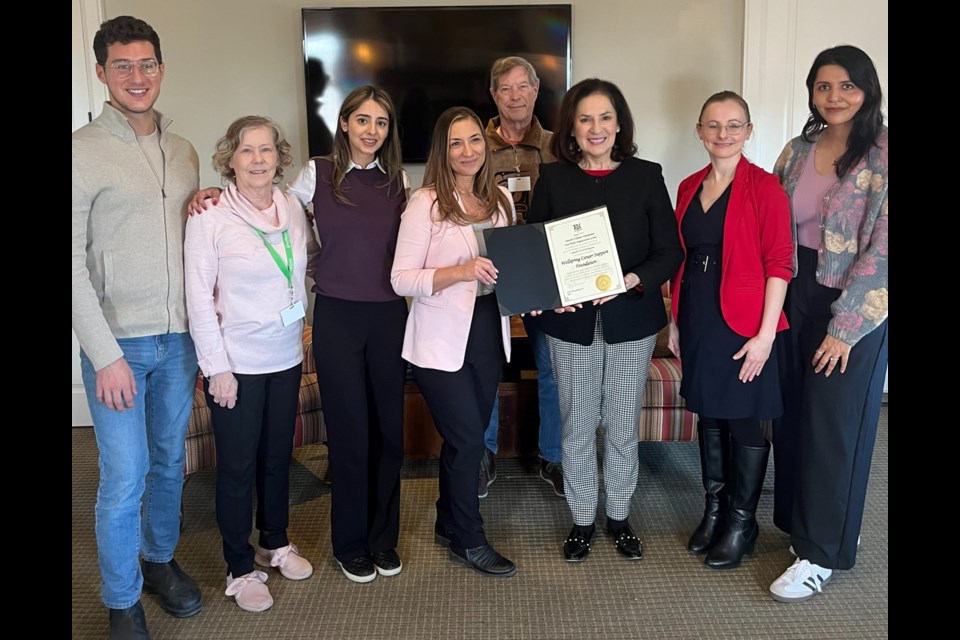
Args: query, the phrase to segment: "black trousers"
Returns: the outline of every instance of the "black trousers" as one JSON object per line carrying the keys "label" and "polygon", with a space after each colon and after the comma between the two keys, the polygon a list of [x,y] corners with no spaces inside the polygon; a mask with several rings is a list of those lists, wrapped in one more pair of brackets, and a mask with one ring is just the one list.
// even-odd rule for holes
{"label": "black trousers", "polygon": [[302,364],[274,373],[250,375],[235,374],[238,384],[237,404],[231,409],[220,407],[209,393],[209,380],[203,379],[216,445],[216,517],[223,541],[223,553],[230,572],[235,578],[253,571],[254,548],[249,543],[254,485],[257,493],[256,526],[259,531],[259,545],[266,549],[276,549],[289,544],[286,531],[289,519],[289,472],[302,370]]}
{"label": "black trousers", "polygon": [[784,309],[791,326],[777,343],[785,411],[782,418],[774,421],[775,487],[774,521],[779,528],[791,534],[791,543],[800,557],[830,569],[848,569],[854,566],[882,397],[882,391],[887,362],[887,321],[881,323],[851,349],[846,371],[841,374],[838,365],[829,377],[815,373],[811,362],[825,335],[832,316],[830,305],[842,292],[818,284],[815,279],[817,252],[800,246],[798,275],[789,286]]}
{"label": "black trousers", "polygon": [[313,349],[326,428],[331,482],[331,533],[334,556],[344,564],[358,556],[396,548],[398,542],[400,514],[400,476],[403,459],[403,402],[406,364],[401,355],[407,312],[406,302],[402,299],[385,302],[357,302],[317,295],[315,301],[313,332]]}
{"label": "black trousers", "polygon": [[439,497],[436,504],[438,525],[452,533],[451,545],[471,549],[486,544],[477,491],[477,475],[484,449],[484,432],[490,418],[504,360],[499,312],[494,294],[477,297],[463,364],[459,371],[451,372],[413,366],[414,377],[429,408],[443,443],[441,448],[439,478]]}

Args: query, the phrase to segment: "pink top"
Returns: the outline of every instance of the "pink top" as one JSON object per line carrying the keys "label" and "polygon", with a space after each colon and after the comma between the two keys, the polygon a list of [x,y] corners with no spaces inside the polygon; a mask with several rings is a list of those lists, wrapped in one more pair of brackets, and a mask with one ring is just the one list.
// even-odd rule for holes
{"label": "pink top", "polygon": [[[283,371],[303,360],[302,338],[303,320],[283,326],[280,311],[298,299],[307,309],[307,297],[304,280],[309,266],[320,250],[299,201],[274,187],[273,208],[259,212],[232,183],[223,191],[217,205],[189,218],[185,230],[184,253],[185,288],[189,327],[203,374],[208,377],[221,373],[259,374]],[[288,231],[293,257],[293,301],[285,277],[254,228],[259,229],[285,262],[287,257],[281,232]]]}
{"label": "pink top", "polygon": [[825,199],[827,190],[838,182],[838,178],[834,171],[825,176],[818,173],[815,167],[815,153],[810,153],[804,166],[792,198],[792,210],[796,220],[798,245],[817,250],[821,247],[823,225],[819,211],[820,202]]}

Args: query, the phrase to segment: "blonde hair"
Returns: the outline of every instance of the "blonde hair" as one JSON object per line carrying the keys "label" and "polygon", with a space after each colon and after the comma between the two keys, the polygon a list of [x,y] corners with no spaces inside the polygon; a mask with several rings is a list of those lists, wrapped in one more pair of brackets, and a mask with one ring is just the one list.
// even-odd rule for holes
{"label": "blonde hair", "polygon": [[229,181],[235,182],[236,173],[229,165],[233,155],[239,146],[243,136],[247,131],[261,127],[272,129],[274,136],[274,141],[278,155],[278,162],[273,183],[278,184],[282,180],[283,168],[291,166],[293,162],[290,145],[286,140],[282,128],[275,122],[268,117],[249,115],[237,119],[229,126],[225,135],[217,141],[216,150],[212,157],[212,166],[221,176],[224,182]]}

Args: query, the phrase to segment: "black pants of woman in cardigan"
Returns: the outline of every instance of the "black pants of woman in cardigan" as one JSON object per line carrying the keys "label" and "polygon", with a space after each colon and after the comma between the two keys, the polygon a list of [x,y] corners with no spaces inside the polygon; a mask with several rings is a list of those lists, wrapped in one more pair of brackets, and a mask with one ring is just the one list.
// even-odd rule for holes
{"label": "black pants of woman in cardigan", "polygon": [[837,367],[829,377],[814,372],[813,357],[825,335],[832,316],[830,306],[842,291],[819,285],[815,279],[817,252],[801,246],[798,250],[798,275],[789,286],[784,309],[791,327],[779,341],[785,410],[783,418],[774,421],[775,489],[775,525],[790,534],[793,547],[800,558],[829,569],[849,569],[854,566],[882,398],[883,385],[887,363],[887,321],[883,322],[852,347],[845,373]]}

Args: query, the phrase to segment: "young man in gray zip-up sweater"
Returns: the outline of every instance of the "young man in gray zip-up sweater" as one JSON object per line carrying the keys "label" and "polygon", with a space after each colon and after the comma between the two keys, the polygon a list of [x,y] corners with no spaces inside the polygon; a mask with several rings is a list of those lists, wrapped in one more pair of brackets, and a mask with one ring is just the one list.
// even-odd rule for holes
{"label": "young man in gray zip-up sweater", "polygon": [[103,23],[94,40],[97,76],[108,88],[109,100],[95,120],[72,134],[72,323],[81,347],[81,368],[99,451],[100,479],[95,512],[102,599],[109,610],[110,638],[149,638],[140,597],[141,589],[158,595],[160,605],[169,613],[182,618],[198,613],[203,606],[199,587],[172,559],[178,539],[186,428],[193,401],[198,362],[188,330],[184,294],[182,250],[186,203],[198,186],[199,158],[190,142],[168,131],[170,121],[153,109],[164,73],[158,35],[146,22],[124,15]]}

